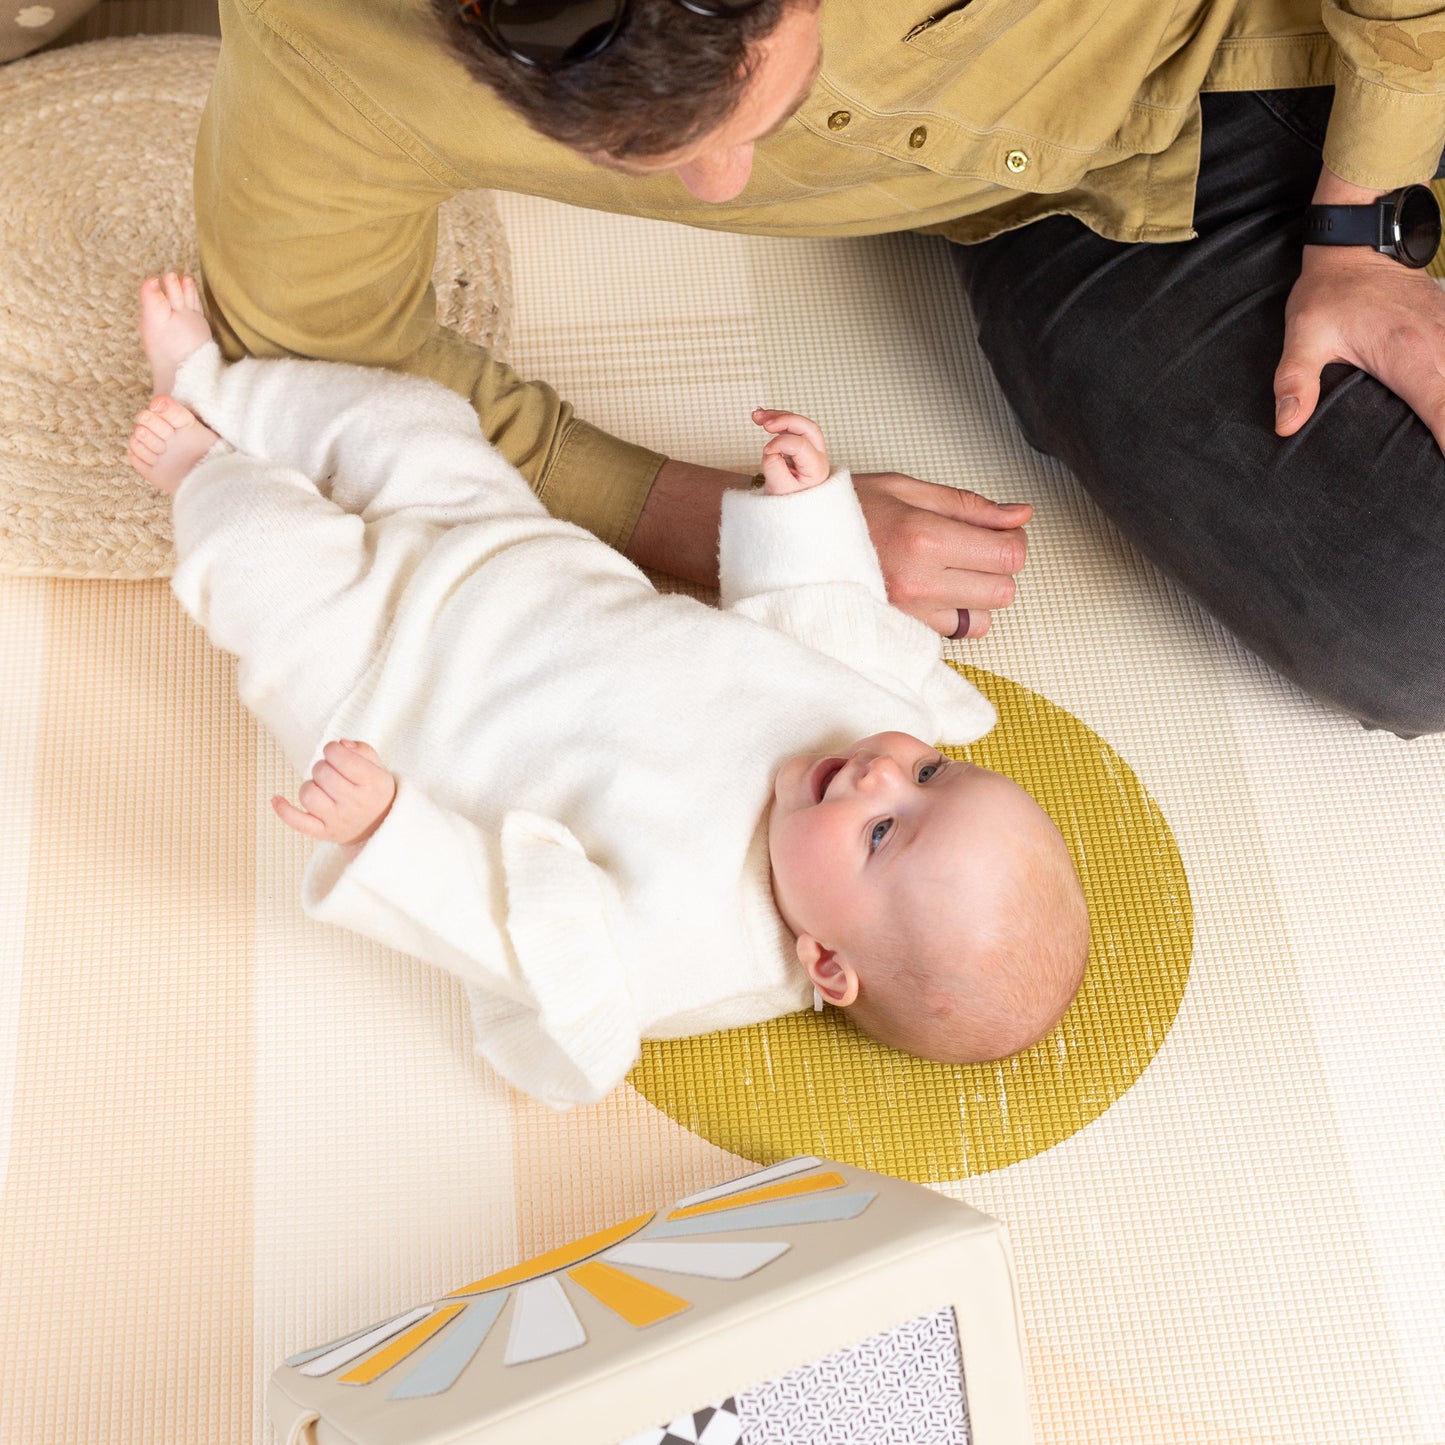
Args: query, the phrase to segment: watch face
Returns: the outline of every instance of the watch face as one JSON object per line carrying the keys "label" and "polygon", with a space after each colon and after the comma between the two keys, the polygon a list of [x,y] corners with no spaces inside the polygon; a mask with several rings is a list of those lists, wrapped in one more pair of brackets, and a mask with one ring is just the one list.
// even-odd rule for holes
{"label": "watch face", "polygon": [[1401,258],[1414,267],[1425,267],[1432,260],[1441,241],[1442,224],[1440,207],[1429,188],[1421,184],[1406,188],[1400,198],[1395,215],[1396,246]]}

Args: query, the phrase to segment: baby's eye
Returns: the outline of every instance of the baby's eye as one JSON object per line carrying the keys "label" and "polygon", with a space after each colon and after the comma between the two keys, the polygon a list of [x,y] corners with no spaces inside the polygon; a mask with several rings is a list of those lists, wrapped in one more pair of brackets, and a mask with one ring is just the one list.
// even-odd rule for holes
{"label": "baby's eye", "polygon": [[874,824],[870,834],[869,845],[870,853],[876,850],[880,845],[893,824],[893,819],[884,819]]}
{"label": "baby's eye", "polygon": [[925,783],[935,774],[940,770],[942,763],[940,759],[940,761],[929,763],[920,768],[917,781],[920,783]]}

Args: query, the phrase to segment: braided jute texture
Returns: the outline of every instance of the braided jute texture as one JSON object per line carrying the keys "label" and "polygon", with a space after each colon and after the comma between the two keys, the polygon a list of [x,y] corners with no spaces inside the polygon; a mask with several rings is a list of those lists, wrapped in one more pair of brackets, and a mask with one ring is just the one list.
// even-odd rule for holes
{"label": "braided jute texture", "polygon": [[[134,415],[150,397],[149,375],[136,333],[137,290],[148,273],[198,267],[191,179],[193,147],[221,42],[208,37],[174,35],[103,40],[33,57],[0,69],[0,455],[0,570],[11,574],[142,579],[169,576],[173,562],[168,498],[152,491],[123,461]],[[434,277],[441,320],[496,352],[505,347],[511,311],[511,261],[491,194],[474,191],[443,205]]]}

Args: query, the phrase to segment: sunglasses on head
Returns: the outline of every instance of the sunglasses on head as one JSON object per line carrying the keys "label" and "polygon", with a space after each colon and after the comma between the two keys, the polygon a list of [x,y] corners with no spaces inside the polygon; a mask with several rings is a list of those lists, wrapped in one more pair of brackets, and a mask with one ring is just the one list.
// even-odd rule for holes
{"label": "sunglasses on head", "polygon": [[[629,0],[458,0],[460,18],[480,32],[499,52],[521,63],[541,70],[556,70],[584,61],[603,51],[625,28],[630,7]],[[693,14],[714,19],[734,19],[758,7],[764,0],[673,0]]]}

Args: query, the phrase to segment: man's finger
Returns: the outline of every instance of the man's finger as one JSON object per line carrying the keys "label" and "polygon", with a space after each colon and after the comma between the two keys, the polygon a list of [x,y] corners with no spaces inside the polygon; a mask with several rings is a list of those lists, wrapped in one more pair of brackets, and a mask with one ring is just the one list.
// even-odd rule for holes
{"label": "man's finger", "polygon": [[963,600],[954,605],[971,605],[972,609],[986,612],[1008,608],[1016,598],[1018,585],[1013,574],[1006,572],[985,572],[958,568],[949,570],[945,575],[944,584],[945,592]]}
{"label": "man's finger", "polygon": [[1033,515],[1032,504],[1020,503],[1000,504],[969,490],[956,489],[960,519],[971,524],[997,530],[1012,530],[1025,525]]}
{"label": "man's finger", "polygon": [[[938,611],[927,619],[930,626],[946,639],[955,638],[968,639],[980,637],[990,629],[992,620],[992,611],[977,608],[965,609],[949,608]],[[965,611],[967,615],[967,627],[961,632],[957,631]]]}
{"label": "man's finger", "polygon": [[315,838],[322,837],[326,831],[326,826],[321,820],[297,807],[281,796],[273,796],[271,800],[273,809],[282,822],[296,831]]}

